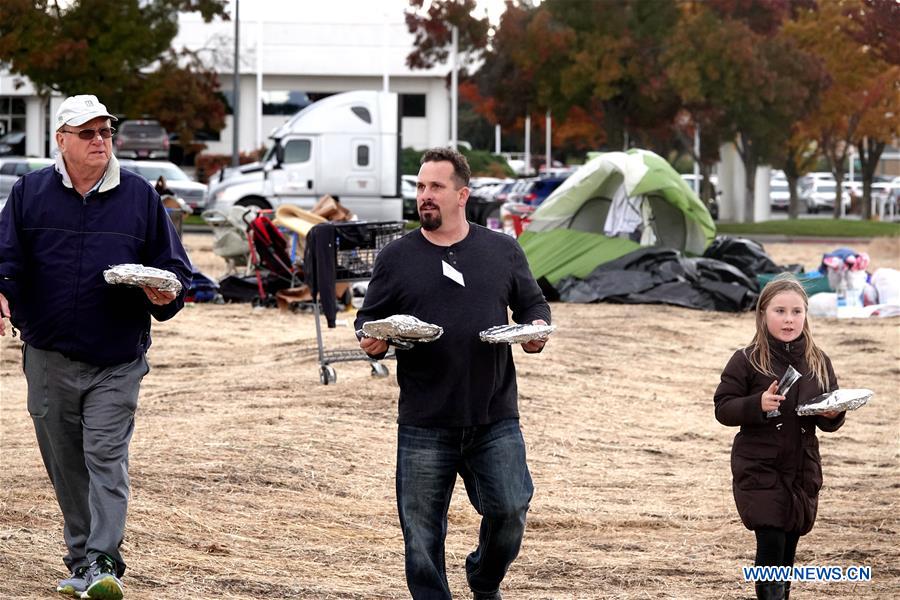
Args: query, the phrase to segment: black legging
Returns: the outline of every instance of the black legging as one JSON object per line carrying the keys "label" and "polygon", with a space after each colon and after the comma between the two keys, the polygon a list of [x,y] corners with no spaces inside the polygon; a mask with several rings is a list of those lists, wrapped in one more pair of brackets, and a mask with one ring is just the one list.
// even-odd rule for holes
{"label": "black legging", "polygon": [[793,566],[797,544],[800,536],[796,533],[774,528],[761,528],[755,530],[757,546],[755,565],[760,566]]}

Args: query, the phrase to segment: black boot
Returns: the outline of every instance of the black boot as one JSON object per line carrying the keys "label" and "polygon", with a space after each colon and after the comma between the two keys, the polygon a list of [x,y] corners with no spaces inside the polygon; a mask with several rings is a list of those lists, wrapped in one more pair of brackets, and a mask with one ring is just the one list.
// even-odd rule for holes
{"label": "black boot", "polygon": [[785,600],[785,585],[781,582],[756,582],[755,585],[757,600]]}
{"label": "black boot", "polygon": [[790,580],[786,582],[784,582],[784,598],[785,600],[789,600],[791,584]]}

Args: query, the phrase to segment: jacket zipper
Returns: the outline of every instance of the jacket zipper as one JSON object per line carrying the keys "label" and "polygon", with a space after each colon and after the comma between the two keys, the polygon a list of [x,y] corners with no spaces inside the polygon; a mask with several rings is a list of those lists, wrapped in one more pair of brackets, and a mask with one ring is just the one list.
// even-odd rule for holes
{"label": "jacket zipper", "polygon": [[78,332],[78,321],[77,316],[79,312],[80,286],[82,274],[83,263],[82,259],[84,250],[87,197],[81,197],[81,210],[79,232],[79,238],[78,253],[76,257],[76,272],[75,287],[73,301],[73,307],[72,321],[76,339],[79,337]]}

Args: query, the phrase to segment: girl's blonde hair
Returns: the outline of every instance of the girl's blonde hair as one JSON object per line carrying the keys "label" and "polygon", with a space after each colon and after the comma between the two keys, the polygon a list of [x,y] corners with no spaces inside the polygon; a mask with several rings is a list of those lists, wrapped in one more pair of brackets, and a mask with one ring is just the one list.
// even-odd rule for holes
{"label": "girl's blonde hair", "polygon": [[[773,278],[764,288],[759,296],[756,308],[756,331],[750,346],[749,359],[754,368],[762,373],[776,377],[772,368],[771,351],[769,345],[769,336],[766,324],[766,310],[772,299],[778,294],[784,292],[793,292],[799,295],[803,300],[805,312],[808,313],[808,297],[805,290],[798,280],[791,273],[782,273]],[[824,353],[815,343],[812,337],[808,316],[806,313],[803,325],[802,334],[806,340],[805,357],[806,363],[822,392],[828,391],[830,385]]]}

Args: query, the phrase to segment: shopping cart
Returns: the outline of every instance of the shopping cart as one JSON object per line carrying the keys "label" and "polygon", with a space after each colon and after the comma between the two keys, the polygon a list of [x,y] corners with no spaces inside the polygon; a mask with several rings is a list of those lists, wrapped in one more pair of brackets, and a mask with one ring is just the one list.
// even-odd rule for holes
{"label": "shopping cart", "polygon": [[[305,277],[312,294],[317,339],[320,382],[325,385],[335,383],[337,378],[336,370],[330,365],[340,362],[366,361],[370,364],[372,376],[385,377],[389,374],[387,367],[367,355],[359,348],[326,350],[323,341],[321,322],[324,311],[329,327],[334,327],[335,301],[334,287],[337,282],[351,283],[370,279],[378,252],[391,241],[402,236],[404,232],[404,222],[358,222],[330,223],[315,225],[309,232],[307,239],[305,266]],[[385,358],[393,358],[392,352]]]}

